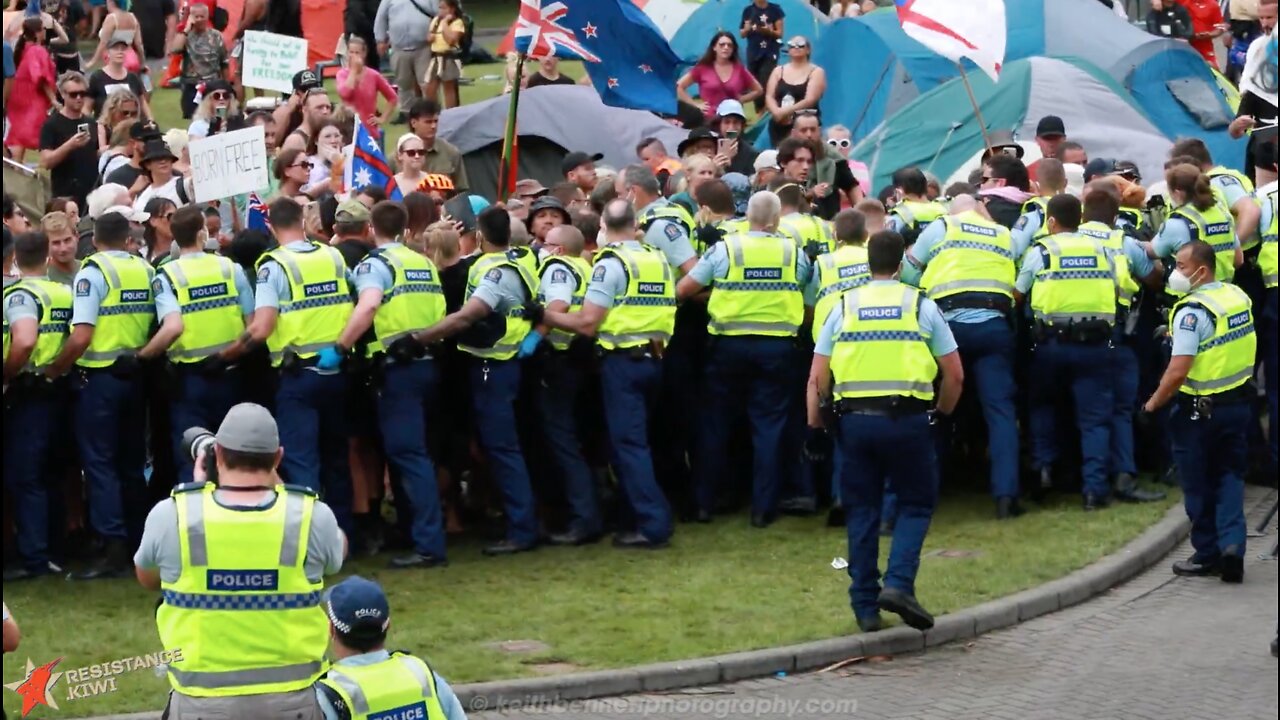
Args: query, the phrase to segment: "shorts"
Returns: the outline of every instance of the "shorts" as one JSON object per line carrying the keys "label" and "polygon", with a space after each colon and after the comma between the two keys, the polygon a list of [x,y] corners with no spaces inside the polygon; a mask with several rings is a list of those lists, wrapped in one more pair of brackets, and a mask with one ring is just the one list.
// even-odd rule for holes
{"label": "shorts", "polygon": [[453,82],[459,80],[461,76],[462,66],[461,60],[457,56],[433,55],[430,60],[424,82],[436,80],[446,82]]}

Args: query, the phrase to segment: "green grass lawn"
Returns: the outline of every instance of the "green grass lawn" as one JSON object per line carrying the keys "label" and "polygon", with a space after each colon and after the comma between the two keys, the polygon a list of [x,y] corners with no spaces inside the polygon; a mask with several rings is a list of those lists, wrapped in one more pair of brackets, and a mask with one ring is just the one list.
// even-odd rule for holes
{"label": "green grass lawn", "polygon": [[[384,569],[386,557],[354,561],[343,570],[381,581],[388,590],[393,613],[390,646],[420,653],[454,683],[539,675],[538,663],[563,663],[586,670],[703,656],[857,633],[848,602],[846,573],[829,567],[834,556],[847,556],[844,532],[823,527],[823,518],[785,518],[767,530],[752,530],[742,515],[708,525],[679,525],[670,550],[653,553],[618,551],[605,544],[581,548],[549,548],[510,558],[489,559],[480,556],[478,539],[452,544],[449,568],[427,571],[394,572]],[[994,523],[990,499],[976,494],[945,497],[926,544],[926,553],[942,550],[974,551],[974,557],[924,556],[917,585],[920,601],[938,615],[1031,587],[1064,575],[1110,553],[1160,519],[1175,499],[1148,505],[1118,505],[1105,512],[1084,514],[1077,497],[1065,495],[1014,522]],[[23,629],[22,647],[4,663],[3,682],[21,679],[27,657],[38,665],[62,656],[60,671],[161,650],[152,615],[156,597],[128,579],[76,585],[57,578],[5,587],[5,599]],[[43,717],[73,717],[104,713],[161,709],[168,686],[164,679],[145,669],[120,676],[118,692],[70,701],[63,682],[54,691],[62,709]],[[492,646],[506,640],[535,640],[547,645],[546,651],[514,656]],[[3,706],[15,718],[19,697],[6,691]]]}

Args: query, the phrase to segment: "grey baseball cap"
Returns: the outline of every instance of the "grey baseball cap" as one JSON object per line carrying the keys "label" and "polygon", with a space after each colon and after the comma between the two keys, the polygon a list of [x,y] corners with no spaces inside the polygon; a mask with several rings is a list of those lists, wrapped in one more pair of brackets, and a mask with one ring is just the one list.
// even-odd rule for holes
{"label": "grey baseball cap", "polygon": [[280,447],[277,423],[269,411],[262,406],[252,403],[240,403],[230,409],[219,427],[216,437],[217,442],[222,448],[235,451],[258,454],[275,453]]}

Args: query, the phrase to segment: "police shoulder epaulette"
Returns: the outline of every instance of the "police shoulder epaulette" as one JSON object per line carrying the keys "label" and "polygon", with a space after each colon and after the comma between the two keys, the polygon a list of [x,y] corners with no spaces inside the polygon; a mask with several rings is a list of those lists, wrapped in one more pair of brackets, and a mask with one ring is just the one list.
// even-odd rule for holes
{"label": "police shoulder epaulette", "polygon": [[188,483],[182,483],[175,486],[171,492],[175,495],[182,493],[194,492],[203,490],[208,483],[206,482],[192,482]]}
{"label": "police shoulder epaulette", "polygon": [[294,492],[307,495],[314,497],[318,497],[318,493],[314,490],[306,486],[294,484],[283,483],[282,486],[286,492]]}

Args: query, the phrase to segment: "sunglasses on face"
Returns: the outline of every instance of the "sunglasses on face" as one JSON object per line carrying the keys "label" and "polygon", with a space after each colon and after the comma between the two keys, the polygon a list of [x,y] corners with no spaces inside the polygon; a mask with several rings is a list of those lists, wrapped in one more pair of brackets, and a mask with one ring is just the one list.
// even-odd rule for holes
{"label": "sunglasses on face", "polygon": [[788,49],[793,50],[797,50],[806,49],[808,46],[807,42],[794,41],[787,44]]}
{"label": "sunglasses on face", "polygon": [[309,170],[313,168],[313,164],[309,161],[304,161],[297,163],[290,167],[300,167]]}
{"label": "sunglasses on face", "polygon": [[832,147],[843,149],[849,148],[851,144],[851,140],[844,138],[832,138],[827,140],[827,144]]}
{"label": "sunglasses on face", "polygon": [[135,118],[139,115],[137,110],[127,110],[120,113],[121,118]]}
{"label": "sunglasses on face", "polygon": [[407,149],[402,151],[403,154],[409,157],[422,157],[426,155],[425,150],[421,149]]}
{"label": "sunglasses on face", "polygon": [[87,96],[87,91],[70,91],[63,93],[67,98],[74,99],[82,99]]}
{"label": "sunglasses on face", "polygon": [[227,91],[215,91],[209,96],[214,100],[225,100],[229,99],[230,95]]}

